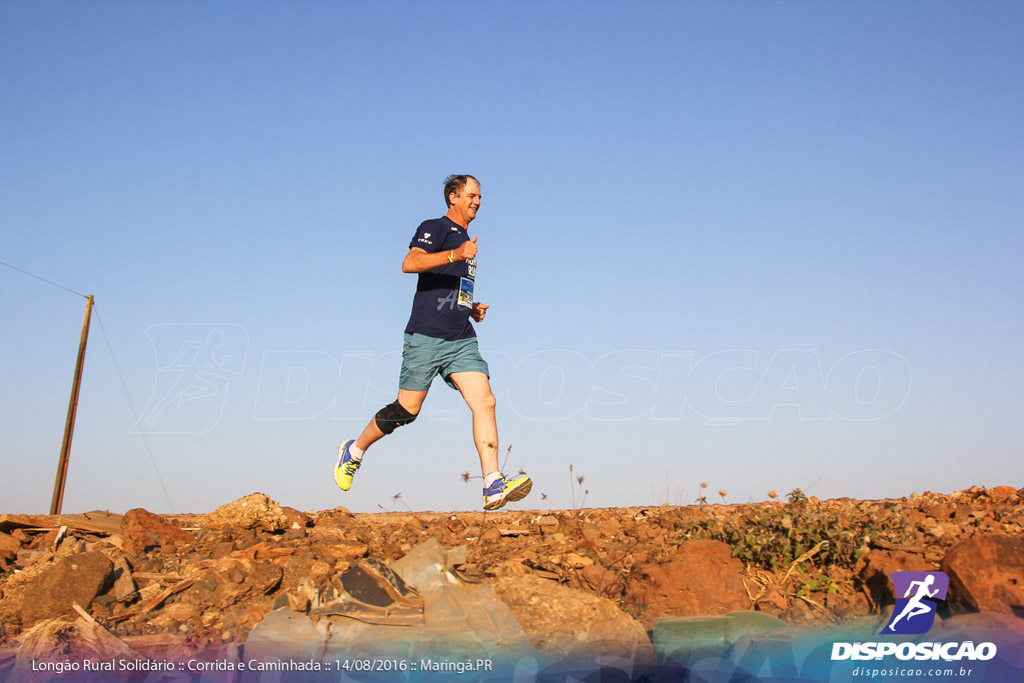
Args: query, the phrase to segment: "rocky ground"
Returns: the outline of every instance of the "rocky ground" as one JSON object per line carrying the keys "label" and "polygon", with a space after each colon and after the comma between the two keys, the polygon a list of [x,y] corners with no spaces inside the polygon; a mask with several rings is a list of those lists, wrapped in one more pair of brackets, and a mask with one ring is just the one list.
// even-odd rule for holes
{"label": "rocky ground", "polygon": [[306,513],[282,507],[262,494],[253,494],[205,515],[158,516],[137,508],[122,515],[100,512],[61,517],[0,515],[0,665],[34,642],[33,630],[46,625],[51,647],[76,621],[133,647],[206,648],[241,642],[276,607],[305,612],[343,589],[338,576],[368,557],[392,563],[430,539],[436,539],[453,559],[452,571],[468,584],[491,584],[540,651],[549,651],[568,638],[579,638],[579,623],[590,620],[612,630],[594,638],[649,631],[658,617],[722,614],[738,610],[763,611],[791,624],[842,622],[882,611],[894,602],[888,574],[896,570],[943,569],[950,577],[950,594],[942,610],[943,616],[980,610],[1024,618],[1024,491],[1005,486],[988,489],[977,487],[947,495],[927,493],[894,500],[818,500],[793,491],[787,502],[566,510],[562,511],[506,510],[489,513],[399,513],[353,514],[343,508]]}

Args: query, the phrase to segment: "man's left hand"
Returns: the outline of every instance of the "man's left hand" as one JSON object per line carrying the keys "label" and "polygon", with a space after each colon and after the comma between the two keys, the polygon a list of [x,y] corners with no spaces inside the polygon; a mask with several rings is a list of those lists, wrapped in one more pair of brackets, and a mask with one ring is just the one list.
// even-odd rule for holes
{"label": "man's left hand", "polygon": [[486,312],[490,305],[486,305],[479,303],[474,303],[472,308],[471,315],[472,319],[476,322],[482,322],[486,315]]}

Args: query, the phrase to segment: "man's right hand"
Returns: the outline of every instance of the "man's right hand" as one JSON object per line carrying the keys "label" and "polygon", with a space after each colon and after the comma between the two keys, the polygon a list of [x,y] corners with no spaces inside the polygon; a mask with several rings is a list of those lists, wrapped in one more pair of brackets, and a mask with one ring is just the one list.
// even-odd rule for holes
{"label": "man's right hand", "polygon": [[469,241],[465,242],[456,249],[454,251],[454,259],[460,261],[468,260],[475,257],[479,248],[476,244],[477,236],[473,236]]}

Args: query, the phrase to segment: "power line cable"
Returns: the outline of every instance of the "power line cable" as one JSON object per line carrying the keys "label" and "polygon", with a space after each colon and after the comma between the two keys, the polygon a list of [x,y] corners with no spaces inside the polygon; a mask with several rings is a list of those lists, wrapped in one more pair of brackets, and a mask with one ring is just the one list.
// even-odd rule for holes
{"label": "power line cable", "polygon": [[148,455],[157,477],[171,513],[175,513],[174,507],[169,496],[168,492],[154,457],[140,419],[129,392],[104,326],[98,309],[94,303],[94,308],[100,328],[109,351],[126,397],[137,425]]}
{"label": "power line cable", "polygon": [[7,263],[0,261],[0,265],[2,265],[51,285],[58,288],[84,298],[88,298],[88,296],[77,291],[64,286],[35,274]]}
{"label": "power line cable", "polygon": [[[145,432],[141,426],[141,422],[129,392],[104,326],[98,309],[94,302],[93,307],[103,336],[134,418],[139,430],[149,458],[153,467],[170,510],[174,513],[174,508],[154,457]],[[77,291],[0,260],[0,264],[11,269],[78,296],[88,299],[88,296]]]}

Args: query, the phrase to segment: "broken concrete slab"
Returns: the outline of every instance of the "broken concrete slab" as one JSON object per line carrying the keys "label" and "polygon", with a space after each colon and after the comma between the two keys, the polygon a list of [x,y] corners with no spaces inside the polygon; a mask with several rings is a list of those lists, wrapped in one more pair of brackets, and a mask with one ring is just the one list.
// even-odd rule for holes
{"label": "broken concrete slab", "polygon": [[0,531],[10,533],[13,529],[38,530],[52,529],[65,526],[73,530],[109,535],[119,533],[122,515],[104,511],[92,511],[84,513],[67,515],[16,515],[6,514],[0,515]]}
{"label": "broken concrete slab", "polygon": [[15,529],[32,528],[37,526],[27,515],[11,514],[0,514],[0,532],[9,533]]}
{"label": "broken concrete slab", "polygon": [[329,635],[330,620],[322,619],[316,624],[307,616],[286,608],[276,610],[266,615],[263,620],[253,628],[245,642],[244,649],[244,657],[258,659],[262,661],[285,660],[308,660],[321,661],[323,657]]}
{"label": "broken concrete slab", "polygon": [[433,590],[447,584],[449,578],[446,573],[449,564],[448,559],[448,553],[436,539],[431,539],[413,548],[403,557],[391,563],[392,570],[424,596]]}

